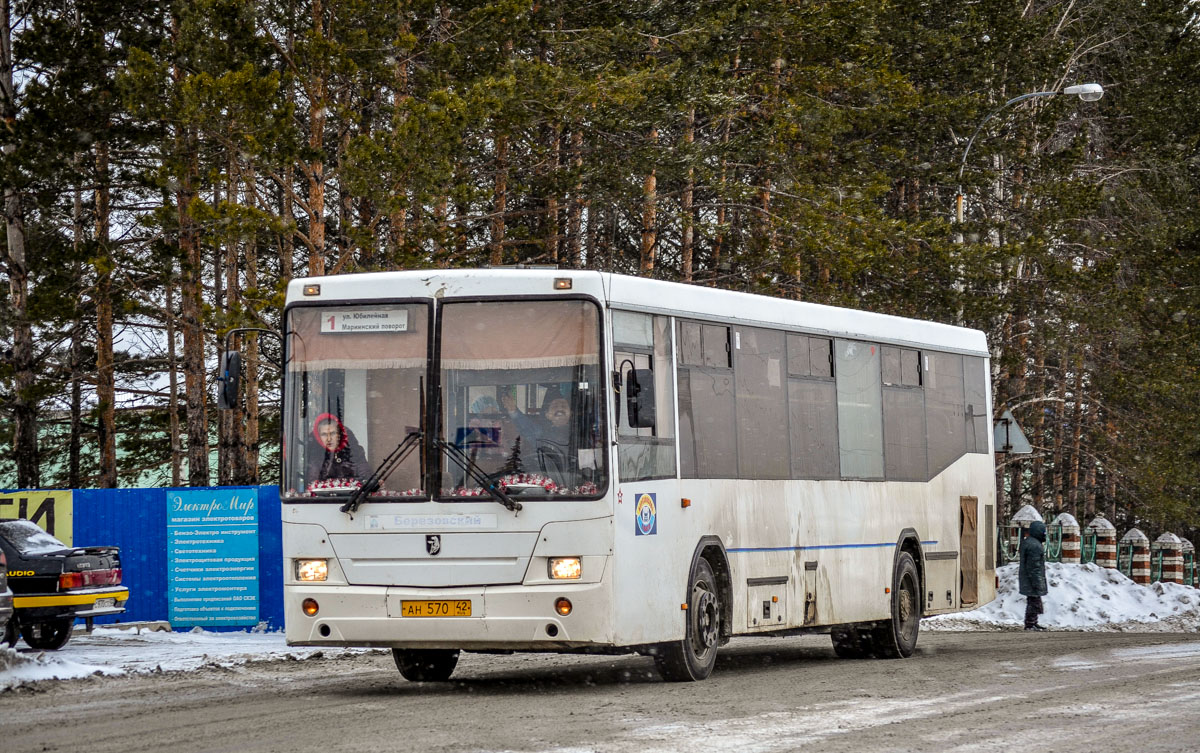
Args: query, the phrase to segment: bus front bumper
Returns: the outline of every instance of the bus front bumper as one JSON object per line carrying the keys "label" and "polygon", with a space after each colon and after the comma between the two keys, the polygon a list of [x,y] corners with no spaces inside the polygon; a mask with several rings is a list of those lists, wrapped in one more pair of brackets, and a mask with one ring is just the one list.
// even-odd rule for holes
{"label": "bus front bumper", "polygon": [[[473,650],[556,650],[611,645],[613,633],[611,623],[613,611],[607,582],[584,584],[517,585],[450,588],[414,588],[371,586],[327,586],[289,585],[284,588],[285,632],[288,645],[385,647],[404,648],[455,648]],[[402,617],[402,602],[457,602],[470,601],[470,617]],[[556,612],[556,601],[561,597],[570,600],[572,610],[566,616]],[[317,614],[306,616],[302,605],[306,599],[317,601]]]}

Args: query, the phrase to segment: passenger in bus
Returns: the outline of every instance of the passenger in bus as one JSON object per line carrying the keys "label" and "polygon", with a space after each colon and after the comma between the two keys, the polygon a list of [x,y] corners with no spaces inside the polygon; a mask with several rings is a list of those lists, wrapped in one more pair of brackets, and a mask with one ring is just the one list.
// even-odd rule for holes
{"label": "passenger in bus", "polygon": [[1048,594],[1048,589],[1045,571],[1045,557],[1043,544],[1046,537],[1046,525],[1040,521],[1033,521],[1030,526],[1028,535],[1021,543],[1019,550],[1019,592],[1027,598],[1025,617],[1025,630],[1042,631],[1046,629],[1038,624],[1039,615],[1044,612],[1042,597]]}
{"label": "passenger in bus", "polygon": [[540,427],[535,418],[521,411],[517,405],[516,389],[513,385],[498,387],[500,403],[504,413],[522,438],[522,444],[526,446],[532,446],[540,432]]}
{"label": "passenger in bus", "polygon": [[557,483],[565,483],[571,474],[570,451],[572,424],[572,411],[570,401],[556,389],[548,393],[544,401],[533,446],[536,450],[537,463],[540,471],[550,475]]}
{"label": "passenger in bus", "polygon": [[312,435],[315,441],[309,443],[307,474],[307,480],[313,481],[365,479],[369,472],[364,451],[350,431],[337,416],[331,413],[323,413],[314,421]]}

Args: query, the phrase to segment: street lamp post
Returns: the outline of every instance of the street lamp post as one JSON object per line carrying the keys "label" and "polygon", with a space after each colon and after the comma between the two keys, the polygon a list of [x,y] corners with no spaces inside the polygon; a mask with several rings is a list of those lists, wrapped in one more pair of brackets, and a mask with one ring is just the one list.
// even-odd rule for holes
{"label": "street lamp post", "polygon": [[963,221],[963,207],[964,197],[962,189],[962,178],[969,152],[976,138],[986,123],[1008,107],[1015,104],[1032,98],[1054,96],[1062,94],[1069,95],[1077,95],[1082,101],[1093,102],[1101,99],[1104,93],[1103,87],[1096,83],[1088,83],[1066,87],[1060,91],[1044,91],[1027,93],[1013,98],[1007,101],[984,118],[979,124],[968,141],[962,156],[958,173],[958,188],[956,199],[955,219],[960,225]]}

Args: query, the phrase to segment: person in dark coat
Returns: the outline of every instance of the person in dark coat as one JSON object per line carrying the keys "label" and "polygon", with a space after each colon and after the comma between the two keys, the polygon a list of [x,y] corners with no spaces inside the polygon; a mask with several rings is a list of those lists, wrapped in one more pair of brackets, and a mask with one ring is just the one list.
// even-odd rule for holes
{"label": "person in dark coat", "polygon": [[321,413],[314,422],[312,434],[313,440],[309,442],[306,479],[310,482],[314,481],[363,479],[368,475],[369,470],[363,449],[338,417],[330,413]]}
{"label": "person in dark coat", "polygon": [[1028,535],[1021,543],[1019,551],[1019,592],[1027,598],[1025,618],[1025,630],[1046,630],[1037,623],[1039,616],[1044,610],[1042,599],[1048,592],[1045,568],[1044,544],[1046,537],[1046,525],[1040,521],[1034,521],[1030,526]]}

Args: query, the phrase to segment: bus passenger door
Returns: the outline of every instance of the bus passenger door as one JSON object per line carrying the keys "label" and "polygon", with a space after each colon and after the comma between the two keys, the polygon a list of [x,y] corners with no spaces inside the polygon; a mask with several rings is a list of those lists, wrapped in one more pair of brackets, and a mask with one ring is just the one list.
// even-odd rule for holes
{"label": "bus passenger door", "polygon": [[612,311],[614,399],[613,420],[616,444],[615,567],[614,576],[617,641],[624,644],[661,641],[680,637],[679,603],[685,586],[688,558],[674,551],[681,538],[675,419],[675,393],[670,318],[623,311]]}

